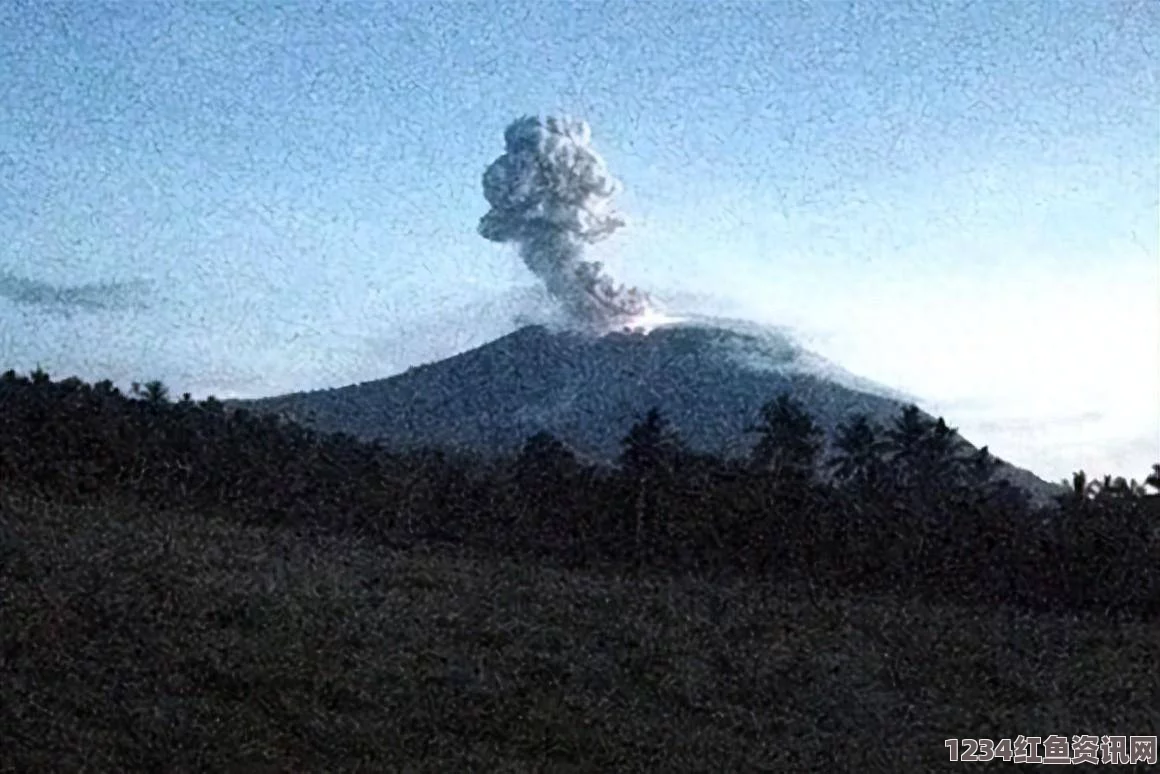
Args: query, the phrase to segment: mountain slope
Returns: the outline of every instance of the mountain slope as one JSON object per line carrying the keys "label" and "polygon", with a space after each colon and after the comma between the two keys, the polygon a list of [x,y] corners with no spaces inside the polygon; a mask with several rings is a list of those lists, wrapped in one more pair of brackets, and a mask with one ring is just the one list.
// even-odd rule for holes
{"label": "mountain slope", "polygon": [[[659,407],[693,449],[732,456],[748,453],[755,439],[744,430],[756,420],[761,405],[785,390],[803,403],[830,437],[837,425],[859,411],[885,425],[893,420],[909,398],[858,378],[807,351],[776,330],[741,322],[711,318],[695,319],[659,328],[648,334],[613,333],[599,338],[530,325],[478,348],[389,378],[340,388],[234,403],[260,412],[274,412],[327,431],[341,431],[364,438],[381,438],[393,449],[432,446],[488,453],[514,453],[532,433],[547,430],[567,442],[583,457],[607,461],[614,459],[629,428],[653,406]],[[1002,475],[1041,497],[1049,486],[1030,473],[1006,466]]]}

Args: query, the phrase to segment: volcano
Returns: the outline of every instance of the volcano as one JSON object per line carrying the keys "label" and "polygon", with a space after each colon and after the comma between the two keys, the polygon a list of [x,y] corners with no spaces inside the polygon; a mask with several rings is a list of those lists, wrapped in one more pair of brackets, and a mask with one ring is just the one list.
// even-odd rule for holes
{"label": "volcano", "polygon": [[[275,413],[316,429],[382,441],[387,449],[435,448],[490,456],[516,454],[529,436],[547,430],[588,461],[610,463],[619,455],[621,438],[654,406],[660,410],[691,449],[732,458],[748,454],[756,438],[745,429],[755,423],[762,405],[785,391],[802,404],[825,432],[828,445],[839,425],[859,413],[888,426],[912,400],[909,396],[859,378],[799,346],[784,330],[718,318],[688,318],[644,333],[627,331],[598,336],[531,325],[467,352],[387,378],[343,387],[232,403],[262,413]],[[1027,490],[1038,501],[1055,489],[1029,472],[1003,462],[998,475]]]}

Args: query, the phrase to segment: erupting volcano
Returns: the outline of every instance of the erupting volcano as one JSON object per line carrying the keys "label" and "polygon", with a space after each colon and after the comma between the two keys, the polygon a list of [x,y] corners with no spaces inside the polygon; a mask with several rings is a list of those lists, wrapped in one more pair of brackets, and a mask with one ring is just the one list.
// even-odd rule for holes
{"label": "erupting volcano", "polygon": [[[783,331],[742,321],[666,313],[642,291],[615,285],[599,263],[585,258],[585,248],[626,224],[610,205],[618,185],[591,146],[588,125],[561,119],[521,118],[506,128],[506,150],[483,174],[483,191],[491,208],[480,221],[479,233],[490,240],[512,244],[564,311],[567,324],[562,331],[531,325],[470,351],[378,381],[334,389],[244,402],[255,410],[276,412],[327,431],[341,431],[399,448],[438,447],[487,455],[516,453],[529,435],[548,430],[590,460],[613,462],[627,431],[652,408],[659,408],[692,449],[732,457],[747,454],[754,440],[747,431],[764,403],[784,392],[801,402],[831,439],[839,425],[859,413],[888,425],[911,400],[907,396],[859,378],[803,349]],[[1000,474],[1031,492],[1043,494],[1047,485],[1032,474],[1003,464]]]}

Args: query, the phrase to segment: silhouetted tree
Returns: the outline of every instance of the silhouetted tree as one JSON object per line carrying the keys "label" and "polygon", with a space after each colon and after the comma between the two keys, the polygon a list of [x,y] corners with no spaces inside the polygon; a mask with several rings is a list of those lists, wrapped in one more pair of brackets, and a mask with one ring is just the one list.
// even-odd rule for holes
{"label": "silhouetted tree", "polygon": [[516,461],[516,468],[522,481],[535,485],[546,481],[557,483],[575,467],[576,458],[571,449],[554,435],[544,430],[531,436],[526,440]]}
{"label": "silhouetted tree", "polygon": [[[557,533],[570,530],[571,526],[567,517],[563,512],[567,506],[572,480],[578,467],[575,455],[567,445],[550,433],[542,431],[533,435],[526,440],[514,464],[515,481],[521,497],[520,510],[524,515],[525,526],[528,530],[542,532],[546,530]],[[547,539],[559,539],[559,534],[550,535]],[[510,514],[513,518],[519,514]]]}
{"label": "silhouetted tree", "polygon": [[960,468],[963,484],[970,489],[985,491],[994,480],[995,476],[999,469],[1001,463],[990,453],[988,445],[969,453],[962,458]]}
{"label": "silhouetted tree", "polygon": [[800,402],[784,392],[775,399],[766,403],[761,409],[758,424],[747,429],[760,435],[751,457],[754,467],[758,470],[770,473],[779,484],[804,485],[814,480],[817,471],[823,433]]}
{"label": "silhouetted tree", "polygon": [[834,445],[837,452],[829,462],[836,481],[862,496],[868,496],[879,491],[886,477],[884,457],[890,445],[881,436],[882,430],[864,414],[857,414],[849,422],[838,425]]}
{"label": "silhouetted tree", "polygon": [[887,433],[887,447],[891,455],[891,462],[895,474],[903,485],[914,483],[910,480],[917,476],[924,450],[924,444],[934,425],[915,404],[906,406]]}
{"label": "silhouetted tree", "polygon": [[224,414],[224,404],[214,396],[210,395],[205,398],[199,405],[208,413],[215,415],[220,415]]}
{"label": "silhouetted tree", "polygon": [[155,404],[159,404],[168,402],[169,392],[167,387],[159,380],[152,380],[145,383],[140,393],[148,403]]}
{"label": "silhouetted tree", "polygon": [[822,543],[830,543],[833,522],[816,500],[819,494],[817,484],[823,433],[800,402],[783,393],[762,406],[757,424],[746,429],[759,435],[750,457],[752,504],[745,509],[750,520],[748,526],[757,568],[763,574],[772,569],[787,572],[813,565]]}
{"label": "silhouetted tree", "polygon": [[[530,437],[517,457],[497,463],[448,452],[395,452],[347,435],[327,434],[253,411],[226,411],[220,401],[135,400],[143,389],[124,396],[107,380],[90,387],[78,379],[27,378],[10,371],[0,376],[0,486],[5,494],[25,492],[65,502],[131,499],[160,508],[187,508],[309,531],[356,531],[382,539],[454,541],[501,552],[521,552],[529,535],[538,536],[537,549],[566,561],[637,562],[768,576],[782,567],[806,572],[818,583],[905,593],[925,593],[953,600],[1145,614],[1160,612],[1160,496],[1160,464],[1141,485],[1118,476],[1094,483],[1078,472],[1057,507],[1033,511],[1022,490],[994,476],[998,463],[986,448],[970,451],[950,426],[908,407],[886,433],[859,416],[840,426],[831,467],[842,490],[833,490],[813,478],[821,434],[802,408],[784,396],[767,404],[756,429],[762,435],[749,460],[725,460],[690,453],[658,410],[651,411],[626,434],[617,470],[579,463],[564,443],[544,432]],[[860,493],[854,482],[893,478],[893,466],[923,498],[899,498],[888,483],[882,498]],[[527,505],[553,520],[504,521],[503,515]],[[913,518],[934,509],[945,519]],[[787,486],[798,474],[809,486]],[[853,513],[857,532],[848,535]]]}
{"label": "silhouetted tree", "polygon": [[1057,502],[1066,506],[1079,506],[1094,496],[1097,486],[1095,482],[1089,481],[1085,472],[1081,470],[1073,473],[1070,480],[1064,479],[1060,484],[1067,488],[1067,493],[1056,497]]}
{"label": "silhouetted tree", "polygon": [[96,382],[93,386],[93,392],[97,395],[105,398],[120,397],[120,392],[111,380],[106,379]]}
{"label": "silhouetted tree", "polygon": [[1152,469],[1145,480],[1145,485],[1154,489],[1160,492],[1160,463],[1152,465]]}
{"label": "silhouetted tree", "polygon": [[1094,499],[1101,502],[1112,500],[1129,500],[1146,495],[1146,489],[1135,479],[1129,480],[1122,476],[1116,476],[1106,475],[1102,481],[1095,483],[1095,490]]}
{"label": "silhouetted tree", "polygon": [[963,460],[957,454],[962,445],[956,428],[950,427],[942,417],[938,417],[923,444],[922,465],[924,474],[941,482],[954,483],[960,471],[959,463]]}
{"label": "silhouetted tree", "polygon": [[644,419],[634,424],[622,441],[622,451],[618,461],[628,487],[626,494],[634,556],[638,562],[654,552],[652,543],[658,532],[668,526],[660,524],[662,498],[672,487],[675,468],[684,451],[681,439],[656,407],[648,411]]}
{"label": "silhouetted tree", "polygon": [[[961,453],[966,445],[958,435],[957,430],[949,426],[943,418],[932,419],[924,415],[918,407],[912,404],[904,408],[887,434],[890,468],[894,485],[906,496],[910,507],[923,515],[931,515],[952,499],[960,495],[971,477],[983,474],[990,476],[994,471],[988,455],[977,459]],[[969,470],[973,461],[974,471]]]}
{"label": "silhouetted tree", "polygon": [[681,441],[669,422],[664,418],[659,410],[654,407],[648,411],[644,419],[634,424],[621,442],[622,450],[618,460],[620,467],[630,478],[637,479],[656,475],[672,468],[682,446]]}

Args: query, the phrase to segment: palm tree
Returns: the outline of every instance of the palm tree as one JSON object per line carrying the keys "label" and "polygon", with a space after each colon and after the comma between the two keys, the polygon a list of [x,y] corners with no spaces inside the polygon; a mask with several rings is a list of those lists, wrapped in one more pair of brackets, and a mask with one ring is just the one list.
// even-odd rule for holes
{"label": "palm tree", "polygon": [[923,453],[923,446],[934,424],[925,417],[916,405],[910,404],[904,409],[887,433],[887,447],[891,453],[891,459],[905,471],[916,466]]}
{"label": "palm tree", "polygon": [[168,388],[159,380],[152,380],[145,383],[141,392],[147,402],[154,404],[164,403],[168,401]]}
{"label": "palm tree", "polygon": [[1129,480],[1121,476],[1114,477],[1110,474],[1105,476],[1099,481],[1094,481],[1089,484],[1089,498],[1103,502],[1108,501],[1118,501],[1135,499],[1147,495],[1147,489],[1135,479]]}
{"label": "palm tree", "polygon": [[798,481],[803,483],[812,480],[817,470],[823,432],[802,405],[785,392],[762,407],[758,424],[746,429],[761,435],[750,457],[756,469],[772,472],[777,479]]}
{"label": "palm tree", "polygon": [[1081,470],[1073,473],[1071,480],[1063,479],[1060,484],[1068,489],[1068,494],[1063,496],[1065,501],[1075,504],[1081,503],[1094,497],[1098,487],[1098,483],[1087,479],[1086,473]]}
{"label": "palm tree", "polygon": [[891,453],[890,460],[896,483],[919,499],[918,506],[929,508],[963,491],[963,487],[979,487],[991,478],[997,464],[986,449],[962,457],[960,453],[966,445],[959,435],[957,429],[949,426],[943,418],[932,419],[924,415],[916,405],[912,404],[905,408],[887,433],[887,444]]}
{"label": "palm tree", "polygon": [[1103,499],[1107,497],[1106,493],[1112,486],[1112,475],[1106,474],[1102,480],[1093,480],[1091,483],[1092,499]]}
{"label": "palm tree", "polygon": [[848,422],[838,426],[835,441],[835,447],[839,453],[831,459],[829,464],[837,481],[864,492],[875,489],[885,476],[883,456],[889,447],[889,443],[880,437],[881,428],[870,421],[865,414],[857,414]]}

